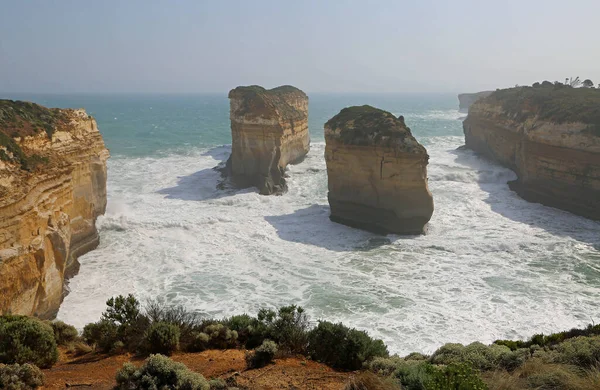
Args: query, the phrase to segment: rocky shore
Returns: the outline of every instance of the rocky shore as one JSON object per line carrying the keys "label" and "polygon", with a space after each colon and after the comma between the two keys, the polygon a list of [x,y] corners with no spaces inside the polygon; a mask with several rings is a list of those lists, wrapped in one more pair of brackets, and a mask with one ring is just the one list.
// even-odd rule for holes
{"label": "rocky shore", "polygon": [[510,183],[510,187],[525,199],[561,209],[593,219],[600,219],[600,110],[600,91],[593,89],[550,86],[522,87],[496,91],[488,97],[477,102],[470,108],[468,116],[463,124],[466,146],[490,158],[515,171],[519,179]]}
{"label": "rocky shore", "polygon": [[330,220],[352,226],[380,233],[409,234],[421,234],[433,213],[433,200],[427,184],[427,166],[429,157],[426,150],[412,135],[410,129],[405,125],[403,117],[396,118],[393,114],[370,106],[355,106],[344,109],[325,124],[325,133],[326,145],[325,155],[328,177],[328,198],[331,210]]}
{"label": "rocky shore", "polygon": [[242,187],[256,186],[262,195],[281,194],[287,190],[285,179],[285,169],[287,165],[301,161],[309,151],[310,141],[308,126],[308,96],[297,88],[290,86],[282,86],[268,90],[258,86],[236,87],[229,92],[232,139],[232,153],[227,165],[226,171],[236,185]]}
{"label": "rocky shore", "polygon": [[78,271],[77,257],[95,248],[100,240],[94,222],[106,209],[106,161],[109,155],[97,127],[96,121],[83,110],[50,109],[31,103],[6,100],[0,100],[0,313],[33,315],[45,318],[54,317],[63,298],[65,278]]}

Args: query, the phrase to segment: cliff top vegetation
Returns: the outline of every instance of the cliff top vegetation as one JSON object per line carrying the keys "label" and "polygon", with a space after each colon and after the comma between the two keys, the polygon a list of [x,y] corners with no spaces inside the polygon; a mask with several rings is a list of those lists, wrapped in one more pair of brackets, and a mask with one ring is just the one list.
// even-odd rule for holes
{"label": "cliff top vegetation", "polygon": [[303,98],[307,98],[306,94],[298,88],[288,85],[281,86],[268,90],[256,84],[251,86],[241,86],[231,90],[228,96],[230,99],[235,98],[242,99],[242,104],[236,110],[235,115],[255,117],[268,117],[276,115],[280,116],[284,120],[301,120],[306,118],[306,113],[294,105],[294,102],[289,100],[290,97]]}
{"label": "cliff top vegetation", "polygon": [[25,170],[30,170],[40,163],[46,161],[45,158],[37,155],[28,156],[13,138],[38,134],[44,130],[50,139],[54,131],[57,126],[66,124],[68,120],[66,113],[62,110],[58,109],[50,109],[31,102],[19,101],[0,99],[0,159],[4,161],[9,161],[17,163]]}
{"label": "cliff top vegetation", "polygon": [[395,117],[392,113],[367,105],[344,108],[336,115],[326,122],[325,128],[331,131],[329,137],[333,134],[339,137],[340,141],[347,145],[367,146],[371,145],[392,146],[402,145],[407,147],[412,150],[419,147],[425,151],[423,147],[417,143],[411,133],[410,129],[405,124],[403,116]]}
{"label": "cliff top vegetation", "polygon": [[497,90],[482,101],[489,103],[501,103],[504,111],[520,120],[524,120],[535,115],[540,119],[558,123],[571,123],[578,122],[589,124],[594,133],[600,136],[600,90],[592,88],[576,88],[560,83],[542,82],[544,83],[535,83],[533,87],[526,86]]}

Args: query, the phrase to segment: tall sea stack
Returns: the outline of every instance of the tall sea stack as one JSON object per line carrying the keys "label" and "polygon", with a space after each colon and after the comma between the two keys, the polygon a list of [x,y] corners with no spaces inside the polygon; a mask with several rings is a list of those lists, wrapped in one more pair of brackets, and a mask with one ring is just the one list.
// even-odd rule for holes
{"label": "tall sea stack", "polygon": [[463,124],[466,146],[486,156],[515,171],[519,178],[509,186],[525,199],[572,212],[593,219],[600,220],[600,90],[588,88],[577,88],[545,82],[534,87],[520,87],[496,91],[488,97],[478,101],[470,108],[468,116]]}
{"label": "tall sea stack", "polygon": [[98,216],[104,213],[106,205],[106,161],[109,155],[97,127],[96,121],[83,110],[49,109],[32,103],[0,99],[0,314],[8,313],[38,316],[44,318],[54,317],[63,298],[65,277],[78,271],[77,257],[95,248],[100,241],[94,222]]}
{"label": "tall sea stack", "polygon": [[287,165],[301,161],[309,151],[310,141],[308,126],[308,97],[302,90],[291,86],[282,86],[268,90],[258,86],[247,86],[234,88],[229,92],[232,139],[232,152],[227,168],[234,183],[241,187],[256,186],[262,195],[281,194],[287,190],[284,174]]}
{"label": "tall sea stack", "polygon": [[326,146],[325,155],[328,177],[328,198],[331,210],[330,220],[378,233],[411,234],[421,234],[433,213],[433,200],[427,184],[427,166],[429,157],[425,148],[413,137],[402,116],[397,118],[391,113],[367,105],[345,108],[325,124],[325,134]]}

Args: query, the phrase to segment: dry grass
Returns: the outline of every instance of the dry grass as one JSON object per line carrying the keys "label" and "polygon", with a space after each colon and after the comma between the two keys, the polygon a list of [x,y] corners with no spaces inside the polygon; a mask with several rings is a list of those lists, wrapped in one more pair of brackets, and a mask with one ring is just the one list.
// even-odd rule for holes
{"label": "dry grass", "polygon": [[376,375],[368,371],[357,373],[357,374],[349,378],[349,379],[344,386],[344,390],[401,390],[401,387],[395,383],[392,379],[388,378],[383,378]]}
{"label": "dry grass", "polygon": [[600,367],[596,367],[586,370],[574,366],[562,364],[548,364],[538,359],[531,359],[518,369],[511,373],[504,371],[497,371],[485,373],[482,377],[491,390],[522,390],[526,389],[547,390],[596,390],[600,389]]}

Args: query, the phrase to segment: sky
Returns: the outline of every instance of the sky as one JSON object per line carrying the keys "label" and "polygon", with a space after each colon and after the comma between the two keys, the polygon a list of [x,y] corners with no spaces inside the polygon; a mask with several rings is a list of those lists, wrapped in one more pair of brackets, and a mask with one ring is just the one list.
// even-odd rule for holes
{"label": "sky", "polygon": [[290,84],[309,92],[385,92],[468,92],[529,84],[547,79],[553,81],[578,76],[600,83],[600,0],[508,0],[498,1],[476,0],[362,0],[304,0],[298,1],[268,0],[111,0],[93,1],[71,0],[0,0],[0,93],[184,93],[225,92],[238,85],[258,84],[267,87]]}

